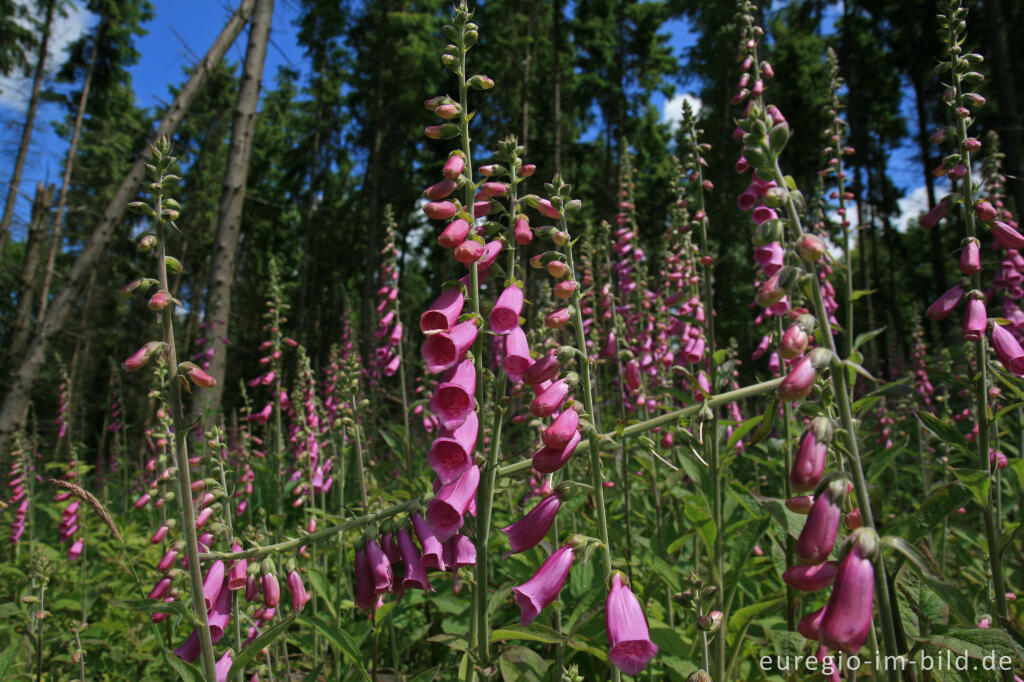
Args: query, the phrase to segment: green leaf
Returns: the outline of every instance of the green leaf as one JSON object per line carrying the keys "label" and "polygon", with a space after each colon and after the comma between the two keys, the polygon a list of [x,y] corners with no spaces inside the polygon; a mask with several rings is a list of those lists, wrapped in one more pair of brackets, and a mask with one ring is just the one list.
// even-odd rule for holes
{"label": "green leaf", "polygon": [[492,644],[498,641],[507,640],[524,640],[555,644],[564,642],[566,638],[552,628],[538,624],[532,624],[528,626],[511,625],[495,630],[491,633],[490,640]]}
{"label": "green leaf", "polygon": [[969,489],[978,505],[983,508],[987,506],[989,498],[989,493],[991,485],[991,477],[987,471],[966,469],[954,469],[952,471],[957,478]]}
{"label": "green leaf", "polygon": [[768,436],[774,424],[778,405],[778,393],[772,393],[757,429],[752,437],[747,444],[749,447],[755,445]]}
{"label": "green leaf", "polygon": [[168,663],[172,668],[184,682],[204,682],[204,677],[201,671],[196,667],[180,658],[175,653],[170,653],[165,656]]}
{"label": "green leaf", "polygon": [[903,554],[918,571],[923,581],[962,619],[967,622],[974,623],[974,611],[973,606],[960,589],[954,586],[935,573],[924,557],[904,539],[896,536],[886,536],[881,539],[882,546],[894,549]]}
{"label": "green leaf", "polygon": [[334,605],[334,591],[331,587],[328,580],[319,570],[311,568],[307,574],[309,580],[314,591],[322,598],[320,603],[324,603],[330,612],[332,619],[336,617],[336,609]]}
{"label": "green leaf", "polygon": [[113,604],[116,608],[151,613],[167,613],[177,615],[187,620],[193,625],[198,626],[199,622],[192,611],[184,602],[176,601],[166,602],[159,600],[139,599],[141,600],[121,601],[114,600]]}
{"label": "green leaf", "polygon": [[8,679],[7,673],[13,664],[17,656],[19,648],[19,642],[15,639],[0,656],[0,679]]}
{"label": "green leaf", "polygon": [[231,679],[243,673],[248,662],[254,658],[266,647],[283,634],[296,618],[297,612],[261,632],[259,636],[247,645],[243,647],[241,651],[236,654],[227,678]]}
{"label": "green leaf", "polygon": [[731,449],[752,429],[763,421],[765,415],[758,415],[743,422],[733,430],[732,434],[729,438],[727,443],[726,450]]}
{"label": "green leaf", "polygon": [[882,327],[871,331],[858,334],[854,340],[852,348],[857,349],[883,333],[886,329],[886,327]]}
{"label": "green leaf", "polygon": [[856,301],[862,297],[871,295],[877,292],[877,289],[870,290],[857,290],[853,292],[850,298],[850,302]]}
{"label": "green leaf", "polygon": [[540,682],[549,664],[535,652],[525,647],[513,645],[506,648],[502,653],[499,663],[503,682]]}
{"label": "green leaf", "polygon": [[950,650],[955,654],[963,655],[965,653],[969,658],[983,659],[987,656],[1007,656],[1014,660],[1017,656],[1017,652],[1012,641],[1003,630],[996,628],[984,628],[955,626],[939,629],[934,633],[918,638],[919,642]]}
{"label": "green leaf", "polygon": [[361,652],[359,647],[349,633],[319,618],[300,615],[296,620],[301,626],[314,628],[320,632],[334,648],[340,651],[343,655],[362,675],[364,679],[371,679],[363,664],[364,657]]}
{"label": "green leaf", "polygon": [[968,445],[964,436],[953,426],[940,419],[931,413],[920,411],[916,414],[923,426],[944,442],[958,448],[963,451],[967,451]]}
{"label": "green leaf", "polygon": [[681,587],[677,570],[658,556],[648,554],[643,557],[644,563],[651,567],[673,592],[680,591]]}
{"label": "green leaf", "polygon": [[[733,612],[730,616],[728,622],[728,627],[729,635],[734,638],[745,629],[752,619],[764,612],[774,609],[785,603],[785,596],[781,596],[746,606]],[[737,643],[732,641],[731,646],[735,647]]]}
{"label": "green leaf", "polygon": [[420,673],[413,677],[408,679],[408,682],[434,682],[440,673],[442,665],[432,670],[427,670]]}
{"label": "green leaf", "polygon": [[909,527],[903,535],[909,543],[915,543],[926,536],[950,513],[963,506],[970,496],[968,489],[957,483],[950,483],[935,491],[930,495],[912,516],[907,519]]}

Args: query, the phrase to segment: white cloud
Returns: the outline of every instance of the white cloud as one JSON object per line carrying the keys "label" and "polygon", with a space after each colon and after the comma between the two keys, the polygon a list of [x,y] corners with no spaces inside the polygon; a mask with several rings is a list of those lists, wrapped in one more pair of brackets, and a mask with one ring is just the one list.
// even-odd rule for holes
{"label": "white cloud", "polygon": [[661,119],[663,123],[667,123],[673,130],[678,126],[682,118],[683,102],[688,102],[696,115],[699,115],[702,105],[701,100],[695,95],[688,93],[683,93],[675,95],[664,103],[662,110],[662,115]]}
{"label": "white cloud", "polygon": [[898,203],[900,214],[895,220],[894,226],[900,232],[905,232],[907,229],[911,220],[916,220],[922,212],[927,212],[928,208],[927,187],[922,185],[908,192]]}
{"label": "white cloud", "polygon": [[[77,0],[66,8],[67,17],[56,17],[52,24],[46,68],[48,74],[52,74],[66,59],[65,49],[85,32],[96,18]],[[31,86],[31,77],[0,77],[0,107],[20,112],[26,108]],[[29,60],[31,66],[34,55]]]}

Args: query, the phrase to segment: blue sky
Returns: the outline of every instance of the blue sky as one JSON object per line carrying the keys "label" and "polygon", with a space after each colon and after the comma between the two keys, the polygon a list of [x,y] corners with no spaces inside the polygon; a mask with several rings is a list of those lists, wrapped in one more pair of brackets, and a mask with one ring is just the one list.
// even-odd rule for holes
{"label": "blue sky", "polygon": [[[138,64],[131,71],[138,104],[144,107],[155,107],[169,100],[168,87],[183,82],[183,69],[206,51],[222,28],[230,12],[227,0],[153,0],[157,16],[146,25],[147,35],[137,40],[137,48],[142,55]],[[31,150],[21,184],[22,193],[15,219],[15,239],[22,239],[31,201],[29,197],[38,181],[59,183],[68,143],[53,134],[51,121],[62,113],[52,105],[42,104],[39,112]],[[8,183],[16,151],[29,83],[26,79],[0,79],[0,159],[0,182]],[[279,66],[290,65],[303,70],[305,66],[294,23],[298,13],[298,4],[293,0],[277,0],[263,83],[269,86]],[[54,53],[47,65],[53,70],[63,59],[63,49],[79,35],[95,25],[96,18],[82,9],[76,0],[76,11],[58,22],[54,30]],[[923,194],[916,165],[906,155],[894,155],[892,172],[898,184],[908,189],[908,198],[904,200],[905,213],[915,216]],[[666,26],[675,55],[682,61],[685,49],[692,43],[687,23],[675,20]],[[669,101],[656,94],[654,104],[662,110],[664,119],[678,119],[683,97],[693,97],[682,87]],[[245,38],[243,33],[230,50],[226,58],[237,63],[244,58]]]}

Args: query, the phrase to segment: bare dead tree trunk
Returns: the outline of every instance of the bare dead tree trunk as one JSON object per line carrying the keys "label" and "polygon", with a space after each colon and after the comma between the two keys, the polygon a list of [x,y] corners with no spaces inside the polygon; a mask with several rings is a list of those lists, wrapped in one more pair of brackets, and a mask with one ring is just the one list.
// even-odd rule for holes
{"label": "bare dead tree trunk", "polygon": [[43,319],[49,302],[49,290],[52,279],[56,254],[62,243],[62,223],[74,160],[76,154],[86,106],[97,59],[99,47],[106,21],[98,27],[90,55],[90,59],[80,95],[71,141],[66,159],[63,178],[54,220],[54,224],[40,296],[40,301],[37,319]]}
{"label": "bare dead tree trunk", "polygon": [[226,342],[230,327],[231,297],[250,156],[256,123],[256,115],[274,5],[274,0],[257,0],[250,30],[241,84],[237,98],[230,142],[226,176],[220,204],[217,228],[211,259],[207,309],[208,332],[213,342],[214,355],[211,360],[210,373],[218,383],[206,392],[206,414],[216,414],[220,408],[225,382],[228,348]]}
{"label": "bare dead tree trunk", "polygon": [[0,220],[0,262],[2,262],[3,253],[13,220],[14,209],[29,146],[39,99],[39,93],[45,69],[52,21],[56,0],[49,0],[47,3],[42,35],[40,40],[36,66],[34,71],[32,88],[13,173],[8,190],[3,216]]}
{"label": "bare dead tree trunk", "polygon": [[31,219],[28,232],[25,256],[22,268],[20,287],[20,293],[12,338],[7,354],[9,359],[19,357],[24,350],[31,328],[33,303],[39,267],[49,211],[55,189],[52,185],[44,188],[43,183],[38,183],[32,209]]}
{"label": "bare dead tree trunk", "polygon": [[[148,147],[142,152],[118,187],[103,213],[94,231],[73,265],[63,286],[54,299],[44,319],[40,321],[27,351],[20,360],[12,364],[0,410],[0,456],[7,452],[10,439],[24,418],[31,390],[46,359],[50,344],[61,330],[82,290],[88,277],[105,251],[115,228],[120,224],[128,204],[135,196],[144,177],[146,163],[150,155]],[[168,110],[155,132],[156,137],[173,135],[213,70],[242,30],[252,12],[256,0],[243,0]]]}
{"label": "bare dead tree trunk", "polygon": [[525,55],[523,61],[522,98],[522,110],[521,137],[520,142],[524,149],[528,149],[529,131],[529,117],[530,69],[532,58],[532,47],[533,21],[527,20],[527,32],[525,38]]}

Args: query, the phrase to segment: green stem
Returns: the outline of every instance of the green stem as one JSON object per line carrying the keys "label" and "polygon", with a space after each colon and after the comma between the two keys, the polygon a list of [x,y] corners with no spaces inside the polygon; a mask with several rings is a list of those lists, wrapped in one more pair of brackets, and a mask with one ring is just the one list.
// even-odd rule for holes
{"label": "green stem", "polygon": [[[189,564],[188,569],[191,586],[192,606],[198,625],[204,674],[208,682],[216,679],[215,658],[203,593],[203,583],[194,516],[187,441],[189,426],[184,418],[182,406],[182,381],[179,377],[173,326],[173,312],[175,305],[172,300],[164,309],[162,315],[167,358],[167,375],[170,386],[170,407],[174,428],[174,449],[172,453],[175,461],[177,490],[186,552]],[[159,189],[156,194],[155,219],[158,244],[158,274],[161,291],[170,292],[166,263],[166,231],[162,214],[162,193]]]}

